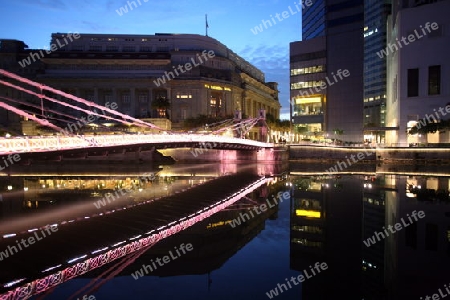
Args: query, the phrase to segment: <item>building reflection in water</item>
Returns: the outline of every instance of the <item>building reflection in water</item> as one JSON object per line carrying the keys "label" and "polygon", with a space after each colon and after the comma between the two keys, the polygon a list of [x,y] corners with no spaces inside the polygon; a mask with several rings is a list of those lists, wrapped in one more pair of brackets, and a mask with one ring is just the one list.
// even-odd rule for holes
{"label": "building reflection in water", "polygon": [[[291,258],[291,268],[300,272],[316,262],[326,261],[330,269],[302,284],[302,299],[335,299],[337,294],[349,299],[412,299],[434,294],[450,281],[450,224],[449,177],[412,176],[398,175],[348,175],[344,176],[291,176]],[[398,223],[402,223],[402,229],[378,239],[371,246],[366,245],[368,238],[373,238],[376,232],[383,232],[386,227]],[[425,213],[425,217],[415,222],[410,222],[408,217],[413,211]]]}

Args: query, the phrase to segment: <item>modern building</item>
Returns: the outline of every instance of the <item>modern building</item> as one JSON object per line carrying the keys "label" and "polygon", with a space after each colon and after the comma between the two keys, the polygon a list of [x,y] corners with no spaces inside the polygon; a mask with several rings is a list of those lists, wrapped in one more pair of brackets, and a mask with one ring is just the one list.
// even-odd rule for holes
{"label": "modern building", "polygon": [[[191,34],[172,34],[158,33],[154,35],[86,34],[54,33],[51,38],[50,51],[34,58],[45,65],[45,70],[34,74],[35,80],[82,98],[101,104],[116,102],[120,112],[139,118],[163,118],[170,120],[172,129],[183,129],[184,120],[204,115],[214,118],[233,118],[238,111],[243,118],[259,117],[262,110],[278,119],[281,106],[278,100],[277,82],[265,82],[264,73],[215,39],[207,36]],[[63,113],[78,115],[78,111],[55,104],[52,108]],[[250,138],[259,139],[259,131],[250,132]],[[19,59],[14,61],[18,65]],[[32,67],[35,62],[30,61]]]}
{"label": "modern building", "polygon": [[[294,77],[291,81],[291,103],[295,105],[308,93],[309,98],[312,90],[321,95],[323,112],[323,119],[320,132],[315,119],[306,126],[316,131],[313,136],[333,137],[336,133],[340,133],[339,139],[350,142],[363,142],[363,76],[364,42],[363,38],[364,12],[363,0],[350,1],[334,0],[320,0],[315,2],[303,10],[302,41],[291,44],[291,76],[297,76],[294,70],[298,68],[298,54],[314,53],[318,55],[317,51],[322,51],[321,58],[324,65],[316,75],[318,80],[304,81],[308,78]],[[316,62],[312,55],[309,59],[305,56],[301,67],[313,67]],[[303,119],[293,118],[294,127],[306,127]],[[336,76],[345,72],[348,76]],[[310,41],[314,39],[319,39],[315,42]],[[291,111],[295,114],[296,108]]]}
{"label": "modern building", "polygon": [[326,110],[326,90],[317,88],[321,83],[325,83],[326,71],[326,41],[324,36],[304,41],[290,43],[290,73],[291,95],[291,117],[294,124],[294,134],[320,133],[324,131],[325,125],[324,113]]}
{"label": "modern building", "polygon": [[443,83],[450,81],[450,62],[447,57],[450,49],[450,35],[446,30],[450,25],[448,14],[450,10],[450,0],[443,1],[404,1],[393,6],[393,13],[388,22],[388,44],[384,54],[387,58],[387,108],[386,123],[388,127],[398,127],[397,131],[387,131],[386,142],[390,145],[400,145],[405,146],[420,143],[449,143],[449,134],[448,130],[422,134],[408,134],[413,126],[426,127],[430,123],[436,123],[450,118],[447,114],[446,107],[450,102],[450,88]]}
{"label": "modern building", "polygon": [[364,140],[371,142],[385,143],[385,132],[390,129],[386,127],[386,85],[386,57],[377,55],[381,49],[385,49],[386,45],[387,19],[391,11],[391,0],[365,0],[364,3]]}

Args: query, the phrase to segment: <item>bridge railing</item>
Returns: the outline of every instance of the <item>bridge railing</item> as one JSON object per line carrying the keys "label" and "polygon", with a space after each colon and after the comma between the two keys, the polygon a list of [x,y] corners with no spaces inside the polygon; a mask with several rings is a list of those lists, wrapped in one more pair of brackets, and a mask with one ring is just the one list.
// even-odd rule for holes
{"label": "bridge railing", "polygon": [[239,144],[264,148],[273,147],[273,143],[265,143],[252,140],[212,135],[188,134],[128,134],[124,135],[107,135],[85,136],[54,136],[32,137],[0,138],[0,154],[32,152],[42,152],[85,148],[96,147],[103,147],[132,145],[136,144],[167,143],[168,145],[181,142],[204,143],[215,143],[214,148],[218,148],[223,144]]}

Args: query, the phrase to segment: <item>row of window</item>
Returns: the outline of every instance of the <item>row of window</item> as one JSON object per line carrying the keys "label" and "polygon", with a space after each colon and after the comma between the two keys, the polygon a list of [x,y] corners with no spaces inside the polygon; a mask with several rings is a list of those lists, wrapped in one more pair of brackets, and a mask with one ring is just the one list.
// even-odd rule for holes
{"label": "row of window", "polygon": [[48,69],[69,70],[165,70],[167,66],[149,65],[144,65],[138,64],[140,65],[124,64],[67,64],[53,64],[48,66]]}
{"label": "row of window", "polygon": [[308,88],[319,87],[325,84],[327,84],[322,80],[318,80],[320,81],[313,81],[301,82],[291,83],[291,90],[298,89],[303,89]]}
{"label": "row of window", "polygon": [[[149,46],[142,46],[138,47],[134,46],[124,46],[120,47],[116,45],[111,45],[104,48],[106,52],[137,52],[137,48],[139,52],[169,52],[170,48],[166,46],[159,46],[155,47]],[[103,52],[103,45],[91,45],[88,47],[85,45],[72,45],[71,47],[65,48],[61,48],[60,51],[65,51],[63,50],[72,51],[84,51],[88,48],[88,51],[97,52]]]}
{"label": "row of window", "polygon": [[[428,95],[441,95],[441,66],[439,65],[428,66]],[[419,96],[419,84],[420,80],[419,75],[419,68],[414,68],[412,69],[408,69],[407,74],[407,97],[415,97]]]}
{"label": "row of window", "polygon": [[325,70],[325,66],[323,65],[316,65],[314,66],[304,68],[292,69],[291,70],[291,76],[306,74],[318,73],[326,71]]}
{"label": "row of window", "polygon": [[[119,38],[106,38],[98,37],[94,37],[89,40],[94,41],[119,41]],[[146,42],[152,40],[148,38],[140,38],[142,39],[137,39],[143,42]],[[127,41],[135,41],[135,39],[133,38],[125,38],[122,40]],[[161,39],[158,40],[161,41]],[[167,39],[164,40],[167,41]]]}

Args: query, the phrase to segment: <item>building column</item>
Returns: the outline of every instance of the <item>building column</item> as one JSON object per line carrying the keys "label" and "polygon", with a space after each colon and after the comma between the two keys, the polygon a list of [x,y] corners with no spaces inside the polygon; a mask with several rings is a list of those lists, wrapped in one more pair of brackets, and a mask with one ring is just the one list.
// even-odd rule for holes
{"label": "building column", "polygon": [[93,98],[94,96],[94,100],[93,102],[97,104],[104,105],[102,104],[101,103],[101,102],[99,98],[98,89],[98,87],[94,87],[94,93]]}
{"label": "building column", "polygon": [[121,112],[123,111],[121,101],[120,103],[119,98],[117,88],[111,88],[111,98],[113,103],[114,101],[117,105],[117,109],[120,113]]}
{"label": "building column", "polygon": [[137,117],[136,108],[136,100],[137,102],[135,88],[133,87],[129,89],[130,93],[130,115],[133,117]]}

